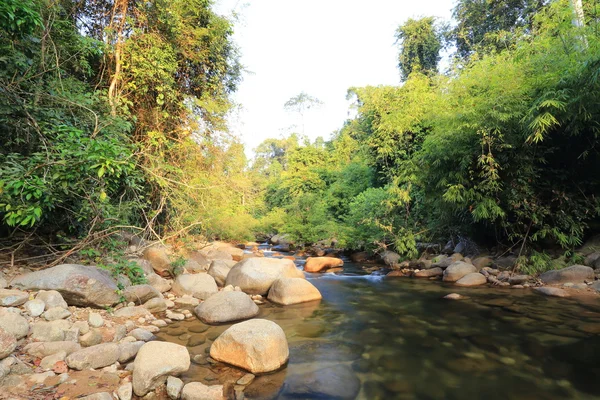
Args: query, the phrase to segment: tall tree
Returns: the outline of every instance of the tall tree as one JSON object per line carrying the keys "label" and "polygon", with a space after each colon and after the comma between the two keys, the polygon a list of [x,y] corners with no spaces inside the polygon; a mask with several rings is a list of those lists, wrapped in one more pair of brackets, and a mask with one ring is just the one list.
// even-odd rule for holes
{"label": "tall tree", "polygon": [[284,108],[286,111],[297,112],[300,116],[302,128],[302,134],[304,134],[304,117],[306,112],[311,109],[320,107],[324,103],[316,97],[311,96],[304,92],[301,93],[291,98],[284,104]]}
{"label": "tall tree", "polygon": [[514,34],[517,30],[531,27],[533,16],[548,2],[544,0],[458,0],[453,12],[453,17],[458,23],[452,33],[458,55],[465,60],[475,51],[485,49],[501,49],[515,42]]}
{"label": "tall tree", "polygon": [[435,17],[425,17],[416,20],[411,18],[397,29],[396,34],[397,41],[399,44],[399,67],[401,72],[402,80],[406,80],[411,73],[418,71],[424,74],[433,74],[437,73],[437,65],[440,59],[440,51],[442,47],[442,42],[440,33],[435,25]]}

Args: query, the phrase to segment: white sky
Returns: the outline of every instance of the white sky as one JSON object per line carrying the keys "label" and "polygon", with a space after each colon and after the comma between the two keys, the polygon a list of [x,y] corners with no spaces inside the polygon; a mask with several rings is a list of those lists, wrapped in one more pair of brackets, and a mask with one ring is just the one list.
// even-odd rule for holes
{"label": "white sky", "polygon": [[[302,132],[300,117],[284,110],[283,103],[303,91],[325,103],[320,109],[307,112],[304,119],[304,133],[312,140],[319,136],[328,139],[335,130],[340,129],[348,116],[349,106],[346,96],[348,87],[387,84],[394,85],[400,83],[394,34],[398,26],[409,18],[433,15],[443,20],[450,20],[454,0],[369,0],[217,0],[216,12],[229,16],[233,10],[240,15],[235,28],[234,39],[241,50],[242,62],[247,71],[234,99],[242,108],[230,120],[230,129],[245,145],[248,156],[264,139],[288,134],[292,131]],[[297,129],[289,128],[296,123]]]}

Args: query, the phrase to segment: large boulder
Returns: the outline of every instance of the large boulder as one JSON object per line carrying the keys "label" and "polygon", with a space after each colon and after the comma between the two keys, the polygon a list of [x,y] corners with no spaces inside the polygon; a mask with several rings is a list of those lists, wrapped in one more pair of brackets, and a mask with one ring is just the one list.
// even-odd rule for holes
{"label": "large boulder", "polygon": [[236,261],[230,260],[215,260],[212,261],[208,270],[208,274],[211,275],[219,286],[224,286],[228,274],[231,269],[236,263]]}
{"label": "large boulder", "polygon": [[306,261],[304,268],[304,272],[320,272],[326,269],[338,267],[342,267],[344,263],[342,259],[331,257],[309,257]]}
{"label": "large boulder", "polygon": [[201,321],[210,324],[214,324],[242,320],[255,317],[259,312],[259,308],[248,295],[242,292],[232,291],[222,291],[213,295],[195,308],[195,313]]}
{"label": "large boulder", "polygon": [[560,284],[569,282],[574,283],[582,283],[587,280],[591,281],[594,280],[594,270],[590,267],[579,265],[574,265],[569,267],[558,270],[553,270],[545,272],[540,275],[540,279],[546,284]]}
{"label": "large boulder", "polygon": [[11,312],[0,308],[0,328],[13,336],[18,340],[26,336],[29,332],[29,324],[26,318],[23,317],[17,313]]}
{"label": "large boulder", "polygon": [[212,344],[210,350],[210,356],[214,359],[242,368],[254,374],[270,372],[281,368],[287,361],[289,357],[289,350],[287,341],[284,331],[274,322],[262,319],[254,319],[233,325],[221,334]]}
{"label": "large boulder", "polygon": [[303,272],[297,269],[293,261],[286,259],[262,258],[249,258],[238,263],[230,270],[225,283],[226,285],[239,286],[245,293],[266,295],[274,281],[280,278],[304,278]]}
{"label": "large boulder", "polygon": [[322,296],[318,289],[311,283],[305,279],[301,278],[279,278],[274,282],[269,291],[268,298],[272,302],[284,305],[288,305],[312,301],[319,300],[323,297]]}
{"label": "large boulder", "polygon": [[154,288],[161,293],[162,293],[166,292],[170,290],[172,285],[170,281],[162,277],[155,273],[152,273],[147,275],[147,280],[149,285],[150,285]]}
{"label": "large boulder", "polygon": [[477,272],[476,267],[471,264],[466,263],[462,261],[456,261],[449,266],[444,270],[443,277],[443,281],[448,282],[455,282],[468,274],[472,273]]}
{"label": "large boulder", "polygon": [[479,286],[487,283],[487,278],[483,275],[481,273],[475,272],[474,273],[470,273],[464,276],[457,281],[456,280],[456,285],[461,286],[470,287],[475,286]]}
{"label": "large boulder", "polygon": [[351,368],[345,365],[336,365],[296,375],[289,376],[286,383],[285,393],[292,398],[300,398],[307,399],[311,398],[326,399],[355,399],[359,392],[361,386],[360,381]]}
{"label": "large boulder", "polygon": [[114,343],[104,343],[82,349],[72,353],[66,358],[66,362],[70,369],[82,370],[91,368],[95,369],[105,367],[113,364],[118,361],[120,354],[120,349],[118,344]]}
{"label": "large boulder", "polygon": [[30,290],[57,290],[69,305],[99,307],[109,307],[119,302],[119,297],[116,292],[117,286],[115,281],[108,272],[97,267],[72,264],[63,264],[47,269],[33,272],[18,276],[11,283],[13,287]]}
{"label": "large boulder", "polygon": [[384,250],[380,255],[381,258],[385,265],[391,267],[398,265],[399,261],[400,261],[401,257],[398,253],[392,252],[394,251]]}
{"label": "large boulder", "polygon": [[179,296],[190,295],[203,300],[218,292],[218,288],[214,278],[206,273],[201,273],[197,274],[181,274],[175,279],[171,289],[172,292]]}
{"label": "large boulder", "polygon": [[169,276],[171,267],[170,262],[168,251],[166,247],[160,245],[156,245],[148,248],[144,250],[143,255],[144,259],[149,261],[154,271],[158,274],[162,276]]}
{"label": "large boulder", "polygon": [[7,307],[14,307],[22,305],[26,303],[29,299],[29,293],[18,290],[4,289],[0,289],[0,306]]}
{"label": "large boulder", "polygon": [[136,395],[141,397],[165,383],[169,375],[177,375],[187,371],[190,366],[190,356],[186,347],[173,343],[153,341],[143,345],[138,352],[134,362],[133,383],[133,390]]}

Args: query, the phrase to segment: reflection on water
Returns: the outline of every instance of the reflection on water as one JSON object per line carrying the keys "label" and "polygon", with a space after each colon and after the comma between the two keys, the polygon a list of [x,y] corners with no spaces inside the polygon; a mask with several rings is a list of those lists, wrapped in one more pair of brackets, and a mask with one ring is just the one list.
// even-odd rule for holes
{"label": "reflection on water", "polygon": [[[526,290],[452,287],[443,283],[404,278],[385,279],[381,276],[361,275],[356,266],[346,264],[344,275],[314,275],[309,277],[323,295],[323,301],[284,307],[265,303],[259,316],[277,322],[286,332],[290,347],[289,365],[280,371],[259,377],[243,391],[247,399],[321,398],[404,399],[600,399],[600,302],[596,299],[582,303],[574,300],[544,297]],[[230,325],[209,326],[195,320],[179,322],[163,329],[158,338],[187,345],[194,358],[193,366],[183,378],[187,381],[201,381],[207,384],[222,383],[230,386],[245,373],[220,363],[211,364],[207,356],[211,342]],[[470,298],[460,301],[442,300],[443,295],[456,291]]]}

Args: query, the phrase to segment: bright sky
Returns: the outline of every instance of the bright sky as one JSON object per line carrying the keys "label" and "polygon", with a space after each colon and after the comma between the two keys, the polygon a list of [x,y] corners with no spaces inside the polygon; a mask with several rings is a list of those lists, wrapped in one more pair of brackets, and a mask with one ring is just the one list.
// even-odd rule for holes
{"label": "bright sky", "polygon": [[243,64],[247,71],[234,99],[242,107],[230,120],[230,130],[244,142],[248,156],[265,138],[286,136],[292,131],[303,133],[299,115],[285,111],[283,106],[286,101],[303,91],[319,99],[324,103],[320,109],[308,111],[304,118],[304,133],[312,140],[319,136],[328,139],[333,132],[341,128],[349,114],[349,104],[346,98],[348,87],[387,84],[394,85],[400,83],[394,34],[398,26],[409,18],[432,15],[449,21],[454,1],[450,0],[359,0],[218,0],[216,7],[218,13],[230,16],[233,9],[240,16],[235,28],[234,38],[241,51]]}

